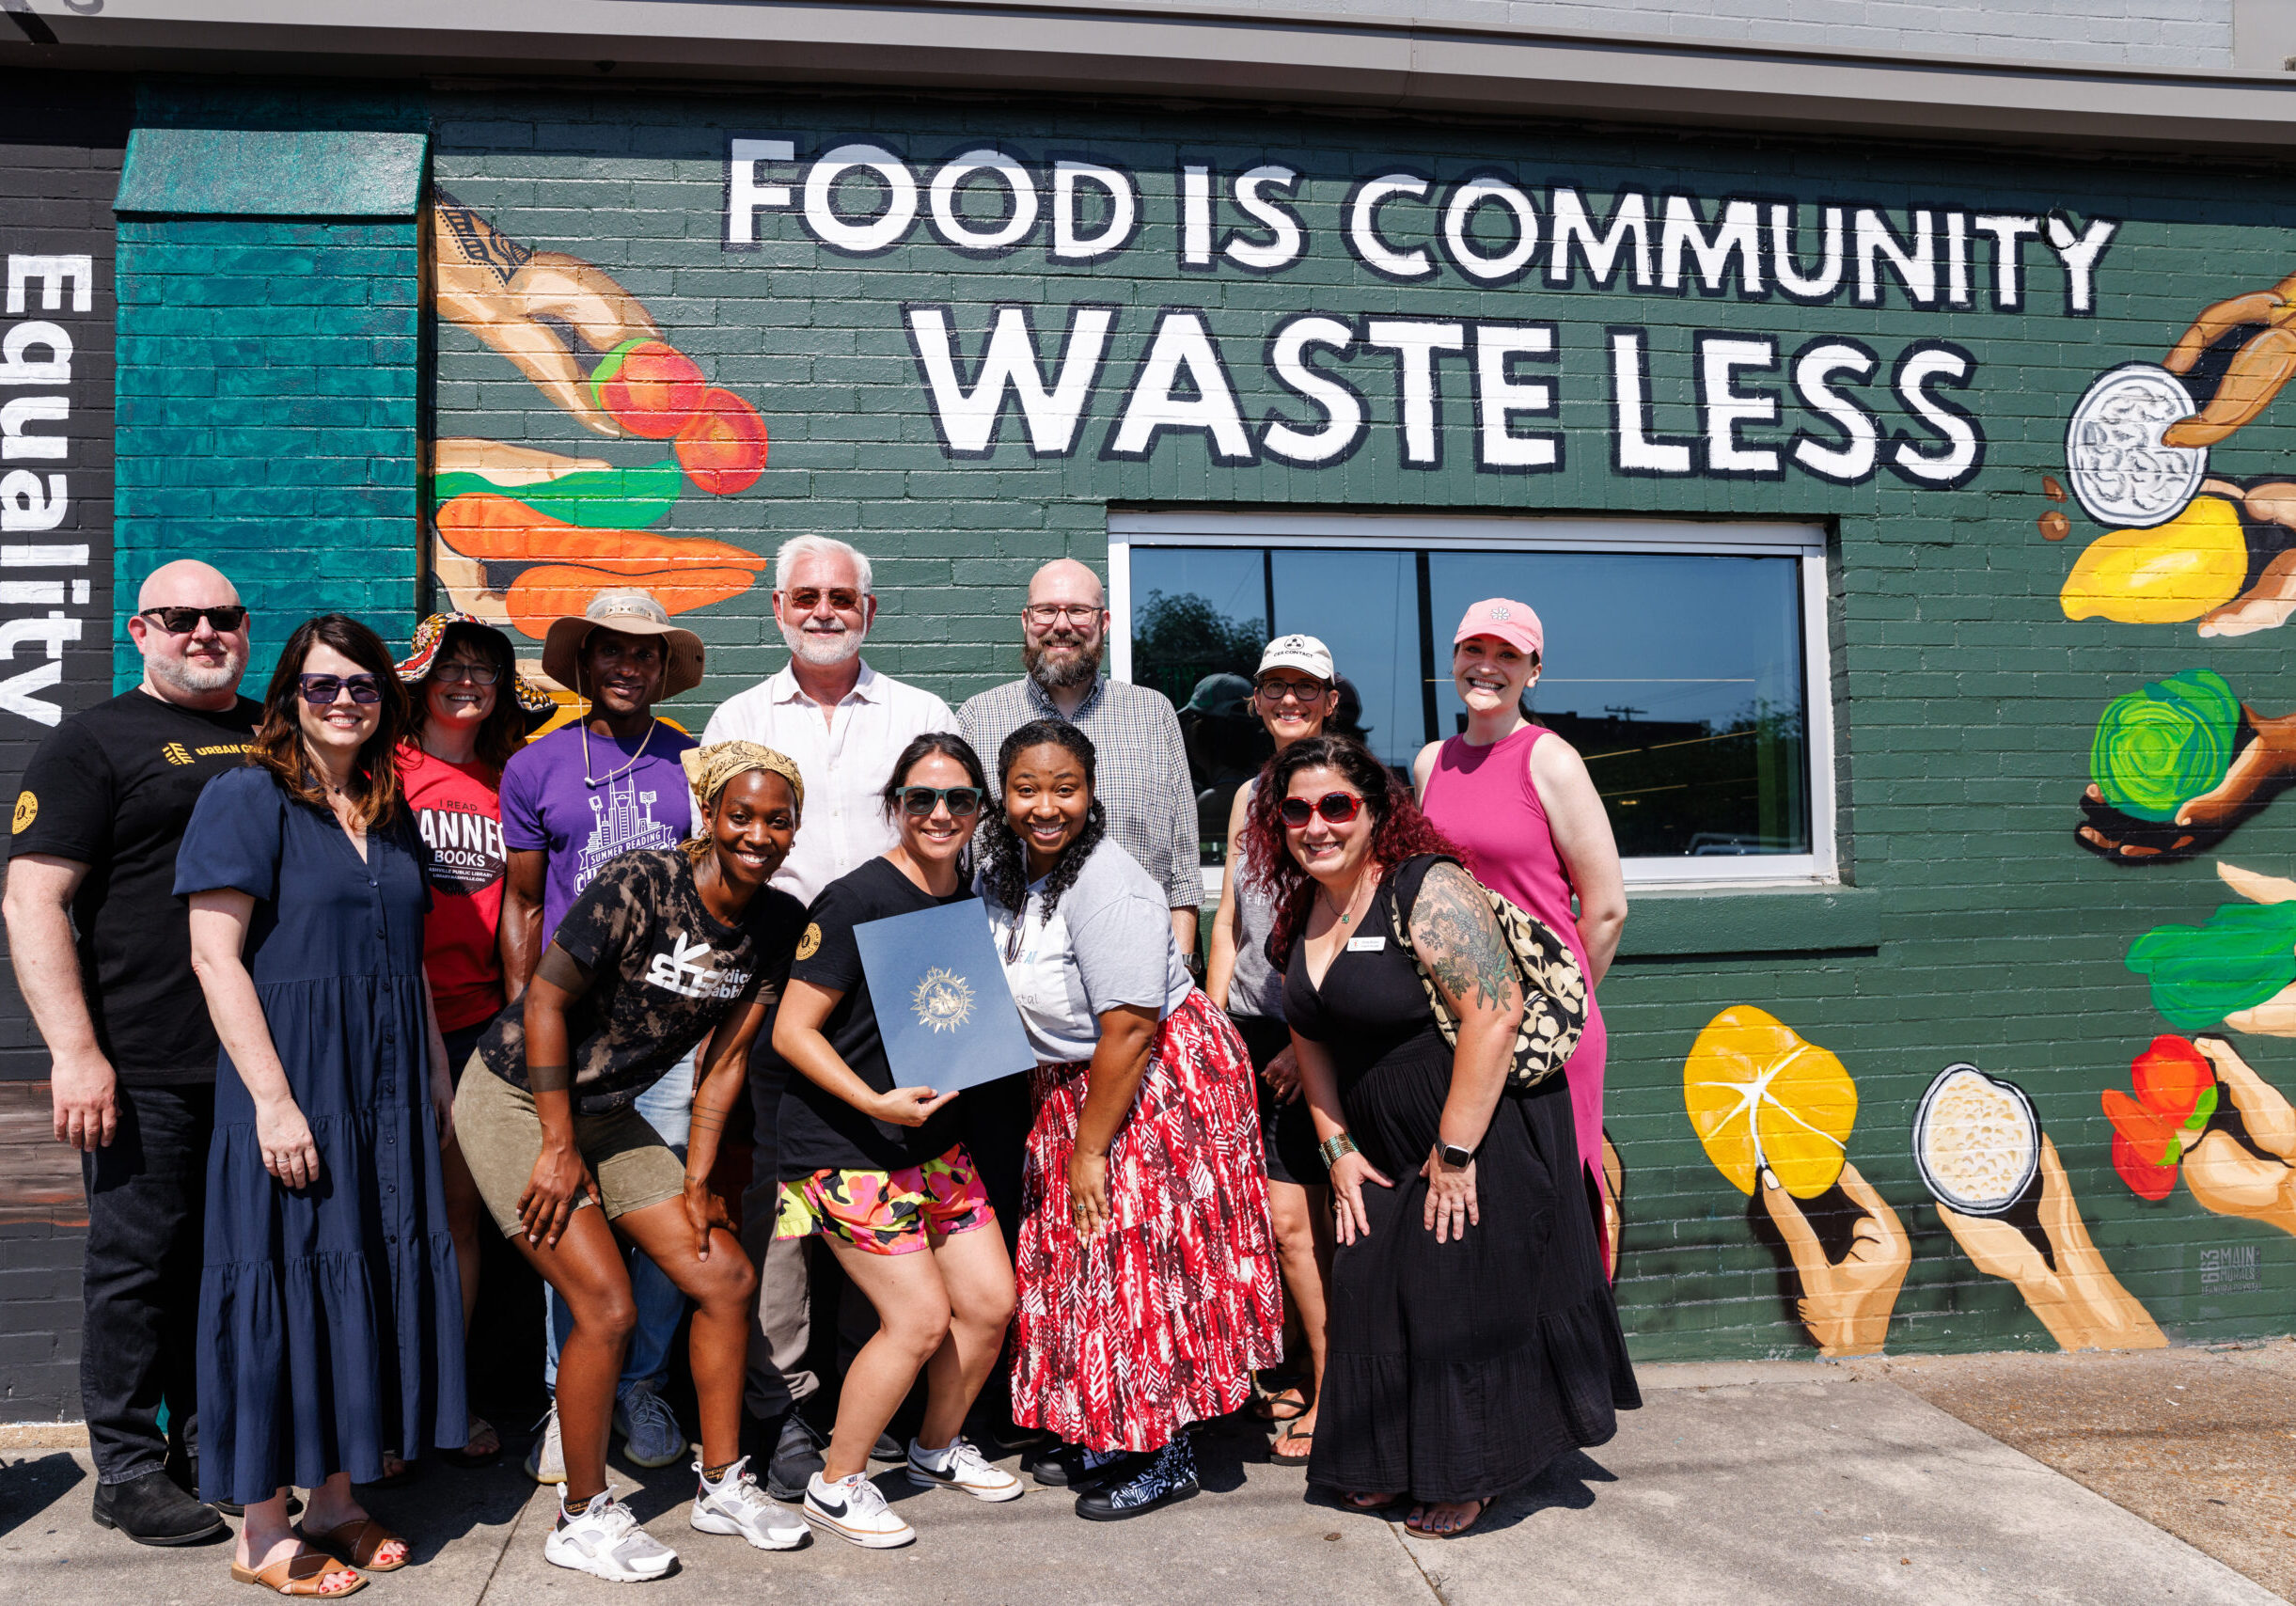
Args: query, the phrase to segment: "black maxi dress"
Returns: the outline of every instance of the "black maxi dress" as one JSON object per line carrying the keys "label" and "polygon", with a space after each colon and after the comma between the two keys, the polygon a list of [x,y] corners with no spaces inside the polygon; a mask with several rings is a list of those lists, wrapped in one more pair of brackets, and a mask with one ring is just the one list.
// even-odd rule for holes
{"label": "black maxi dress", "polygon": [[1475,1159],[1480,1222],[1444,1245],[1422,1223],[1427,1185],[1418,1173],[1434,1144],[1452,1076],[1453,1052],[1439,1035],[1412,959],[1392,942],[1390,905],[1399,896],[1407,914],[1435,856],[1408,859],[1383,882],[1356,929],[1388,940],[1376,952],[1341,951],[1318,985],[1309,982],[1304,943],[1295,943],[1284,987],[1289,1025],[1330,1053],[1349,1133],[1367,1159],[1396,1186],[1363,1188],[1370,1231],[1336,1250],[1330,1290],[1327,1368],[1308,1479],[1345,1492],[1407,1491],[1422,1502],[1464,1502],[1500,1495],[1534,1477],[1561,1453],[1607,1441],[1615,1432],[1615,1411],[1640,1404],[1580,1171],[1567,1085],[1558,1075],[1529,1095],[1502,1094]]}

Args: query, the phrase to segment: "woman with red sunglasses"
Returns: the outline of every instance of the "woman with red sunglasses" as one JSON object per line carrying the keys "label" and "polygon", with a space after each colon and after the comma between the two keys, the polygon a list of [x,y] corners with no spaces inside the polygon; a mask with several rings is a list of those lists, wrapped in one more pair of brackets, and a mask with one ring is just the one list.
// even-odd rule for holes
{"label": "woman with red sunglasses", "polygon": [[[1333,1192],[1336,1232],[1324,1391],[1307,1476],[1366,1512],[1412,1499],[1406,1525],[1424,1535],[1452,1537],[1471,1528],[1493,1498],[1527,1482],[1561,1453],[1610,1439],[1616,1409],[1639,1404],[1579,1169],[1567,1087],[1556,1077],[1525,1096],[1506,1089],[1524,1000],[1512,958],[1484,894],[1395,776],[1355,741],[1320,735],[1288,747],[1262,777],[1250,812],[1245,872],[1267,888],[1275,911],[1269,955],[1285,968],[1284,1009]],[[1455,1048],[1439,1034],[1421,968],[1458,1019]]]}

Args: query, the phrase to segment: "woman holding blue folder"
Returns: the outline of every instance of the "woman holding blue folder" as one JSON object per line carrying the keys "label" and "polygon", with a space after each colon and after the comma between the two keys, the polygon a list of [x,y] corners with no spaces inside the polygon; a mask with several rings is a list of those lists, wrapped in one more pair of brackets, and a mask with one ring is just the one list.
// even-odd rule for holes
{"label": "woman holding blue folder", "polygon": [[1199,1492],[1187,1425],[1235,1410],[1250,1394],[1252,1371],[1280,1358],[1281,1305],[1250,1056],[1234,1028],[1195,986],[1172,935],[1165,893],[1105,830],[1092,741],[1065,720],[1041,719],[1019,728],[999,751],[1003,812],[992,822],[981,888],[1022,1021],[1041,1062],[1031,1075],[1036,1114],[1027,1146],[1012,1390],[1015,1421],[1050,1430],[1077,1450],[1067,1466],[1079,1517],[1109,1521],[1146,1514]]}
{"label": "woman holding blue folder", "polygon": [[799,1073],[787,1082],[779,1110],[780,1238],[823,1235],[848,1278],[872,1300],[882,1325],[848,1367],[823,1470],[809,1478],[802,1511],[818,1528],[867,1549],[908,1545],[916,1536],[868,1477],[869,1454],[923,1370],[929,1402],[906,1456],[910,1481],[1002,1503],[1024,1492],[1018,1478],[992,1465],[958,1430],[999,1354],[1015,1296],[1009,1260],[990,1202],[946,1106],[956,1094],[896,1085],[855,936],[855,927],[969,898],[958,868],[987,798],[980,760],[959,735],[936,731],[914,738],[896,760],[882,803],[899,831],[895,846],[825,888],[811,906],[774,1031],[773,1048]]}

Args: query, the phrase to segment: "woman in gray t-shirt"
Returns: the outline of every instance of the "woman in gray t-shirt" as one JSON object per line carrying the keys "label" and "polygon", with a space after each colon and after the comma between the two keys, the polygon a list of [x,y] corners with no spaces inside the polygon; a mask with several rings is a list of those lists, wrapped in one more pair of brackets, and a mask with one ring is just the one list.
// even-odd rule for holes
{"label": "woman in gray t-shirt", "polygon": [[984,824],[981,890],[1038,1063],[1031,1079],[1036,1111],[1025,1159],[1011,1390],[1015,1422],[1050,1430],[1077,1450],[1077,1472],[1124,1458],[1077,1500],[1078,1516],[1103,1521],[1140,1515],[1198,1493],[1194,1458],[1183,1427],[1236,1409],[1250,1393],[1251,1373],[1280,1355],[1281,1315],[1249,1055],[1232,1025],[1188,980],[1161,890],[1105,831],[1091,741],[1066,721],[1044,718],[1016,730],[998,753],[1003,811]]}

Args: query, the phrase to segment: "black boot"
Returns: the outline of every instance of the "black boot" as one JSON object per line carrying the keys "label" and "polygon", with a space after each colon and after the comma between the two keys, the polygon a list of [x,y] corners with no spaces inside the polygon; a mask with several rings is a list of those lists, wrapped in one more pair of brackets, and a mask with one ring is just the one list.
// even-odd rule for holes
{"label": "black boot", "polygon": [[176,1546],[198,1543],[228,1535],[229,1529],[215,1507],[197,1501],[177,1486],[165,1471],[155,1471],[119,1484],[99,1484],[94,1491],[92,1519],[99,1527],[118,1530],[135,1542],[156,1546]]}
{"label": "black boot", "polygon": [[1151,1512],[1193,1497],[1199,1492],[1196,1464],[1191,1442],[1181,1435],[1141,1463],[1122,1483],[1103,1484],[1079,1496],[1075,1505],[1078,1517],[1098,1521],[1119,1520]]}
{"label": "black boot", "polygon": [[793,1409],[781,1419],[774,1450],[767,1463],[766,1490],[776,1500],[790,1503],[802,1502],[809,1479],[824,1471],[820,1439],[799,1410]]}

